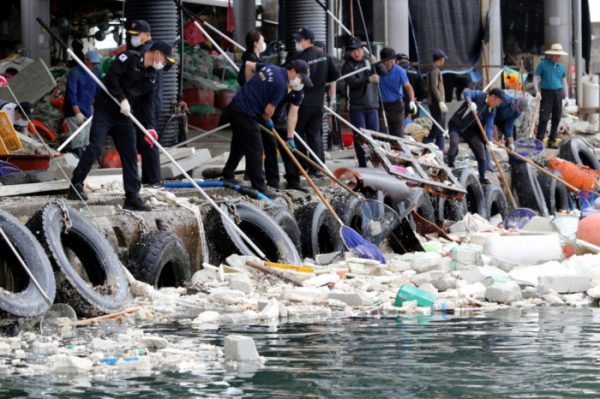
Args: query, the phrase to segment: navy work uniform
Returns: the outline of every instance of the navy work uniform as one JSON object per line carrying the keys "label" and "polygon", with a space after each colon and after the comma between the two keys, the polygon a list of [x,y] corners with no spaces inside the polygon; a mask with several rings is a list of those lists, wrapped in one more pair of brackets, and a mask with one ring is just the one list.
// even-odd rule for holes
{"label": "navy work uniform", "polygon": [[241,89],[228,105],[227,110],[233,132],[230,154],[222,174],[224,181],[233,180],[235,170],[242,156],[246,157],[246,173],[249,177],[253,188],[262,193],[268,193],[265,183],[265,176],[263,168],[262,156],[264,150],[263,139],[259,125],[268,103],[277,106],[287,93],[288,85],[288,77],[286,68],[275,66],[271,64],[262,64],[263,66]]}
{"label": "navy work uniform", "polygon": [[[137,161],[136,134],[132,120],[121,113],[120,108],[106,93],[102,91],[94,101],[94,107],[95,113],[90,134],[90,144],[86,149],[73,175],[72,182],[79,192],[83,192],[83,183],[93,164],[100,154],[107,134],[111,135],[120,157],[123,168],[123,178],[126,196],[126,202],[139,198],[139,192],[141,183],[138,173]],[[119,55],[106,74],[104,82],[110,93],[120,101],[127,99],[131,105],[131,109],[137,109],[141,111],[134,115],[147,130],[154,129],[154,96],[156,84],[156,70],[152,67],[144,67],[144,53],[132,50],[128,50]]]}

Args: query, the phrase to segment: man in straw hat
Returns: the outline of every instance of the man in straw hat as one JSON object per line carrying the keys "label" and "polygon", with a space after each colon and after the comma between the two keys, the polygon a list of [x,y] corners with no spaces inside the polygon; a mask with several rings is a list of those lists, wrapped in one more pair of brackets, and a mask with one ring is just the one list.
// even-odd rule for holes
{"label": "man in straw hat", "polygon": [[[557,43],[552,45],[550,50],[544,52],[550,55],[550,58],[543,61],[539,64],[535,72],[534,81],[534,87],[536,91],[536,97],[541,97],[537,135],[537,140],[543,140],[548,122],[552,114],[552,124],[547,146],[549,148],[556,148],[556,139],[559,125],[562,114],[563,98],[566,102],[568,98],[568,92],[566,76],[566,68],[559,60],[561,55],[569,55],[562,50],[562,45]],[[538,82],[541,77],[541,90]]]}

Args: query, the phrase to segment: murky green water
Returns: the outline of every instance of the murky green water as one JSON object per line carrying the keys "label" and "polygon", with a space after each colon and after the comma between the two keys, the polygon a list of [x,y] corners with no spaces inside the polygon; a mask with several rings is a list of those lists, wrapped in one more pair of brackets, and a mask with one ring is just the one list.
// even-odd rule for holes
{"label": "murky green water", "polygon": [[323,398],[395,398],[500,397],[523,398],[600,397],[600,309],[549,309],[499,311],[483,314],[455,315],[437,315],[417,318],[343,319],[313,324],[295,323],[276,326],[230,326],[211,331],[200,331],[176,325],[144,330],[156,333],[176,335],[222,346],[225,335],[239,333],[252,336],[261,355],[270,359],[261,370],[250,369],[187,373],[160,372],[134,377],[111,377],[106,381],[99,381],[86,377],[73,380],[56,380],[49,376],[41,377],[8,376],[0,378],[0,393],[1,397],[70,398],[160,398],[171,397],[186,398],[227,397],[282,398],[314,397]]}

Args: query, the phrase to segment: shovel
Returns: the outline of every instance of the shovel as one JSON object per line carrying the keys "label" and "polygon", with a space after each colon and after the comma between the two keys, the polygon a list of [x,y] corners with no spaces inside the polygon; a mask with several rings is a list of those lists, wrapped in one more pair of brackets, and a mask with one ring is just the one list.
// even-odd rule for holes
{"label": "shovel", "polygon": [[387,262],[379,250],[376,245],[367,241],[359,234],[351,228],[344,225],[344,224],[317,187],[307,173],[302,167],[287,145],[274,129],[272,132],[260,124],[262,130],[273,135],[280,145],[287,153],[290,158],[308,182],[312,188],[334,218],[340,225],[340,234],[345,244],[352,253],[362,258],[377,260],[384,264]]}

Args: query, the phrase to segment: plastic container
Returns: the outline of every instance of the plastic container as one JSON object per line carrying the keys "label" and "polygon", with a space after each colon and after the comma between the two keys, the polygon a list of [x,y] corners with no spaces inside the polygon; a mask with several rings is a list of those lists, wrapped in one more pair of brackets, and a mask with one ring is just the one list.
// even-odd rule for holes
{"label": "plastic container", "polygon": [[403,284],[400,288],[395,299],[394,306],[401,307],[403,302],[408,301],[417,301],[417,305],[421,307],[429,307],[433,305],[437,298],[437,296],[408,284]]}
{"label": "plastic container", "polygon": [[199,89],[193,89],[183,90],[183,100],[189,105],[198,104],[214,106],[215,102],[215,91],[211,90],[198,88]]}
{"label": "plastic container", "polygon": [[449,302],[436,303],[432,305],[432,310],[435,311],[448,311],[453,310],[457,307],[456,306],[455,302],[451,301],[447,301]]}
{"label": "plastic container", "polygon": [[[594,75],[591,81],[585,82],[583,85],[583,108],[597,108],[600,104],[600,86],[598,83],[598,76]],[[590,114],[588,117],[588,122],[592,125],[597,126],[598,120],[598,114]]]}
{"label": "plastic container", "polygon": [[[50,159],[53,158],[53,155],[45,154],[23,154],[19,155],[0,155],[0,161],[9,162],[23,171],[36,170],[47,170],[49,166]],[[54,157],[59,157],[63,156],[62,154],[61,155],[57,155]]]}
{"label": "plastic container", "polygon": [[0,153],[4,154],[8,154],[10,152],[22,149],[23,147],[20,141],[6,112],[0,111]]}
{"label": "plastic container", "polygon": [[215,95],[214,102],[214,106],[217,108],[223,108],[227,107],[237,93],[234,91],[229,91],[221,93]]}
{"label": "plastic container", "polygon": [[344,280],[346,279],[346,275],[349,271],[349,269],[347,268],[337,268],[335,269],[334,269],[336,274],[340,277],[340,280]]}
{"label": "plastic container", "polygon": [[212,130],[218,127],[221,114],[209,114],[202,116],[191,114],[189,117],[189,124],[204,130]]}
{"label": "plastic container", "polygon": [[349,132],[342,132],[342,140],[344,147],[352,147],[354,144],[354,138],[353,133]]}

